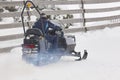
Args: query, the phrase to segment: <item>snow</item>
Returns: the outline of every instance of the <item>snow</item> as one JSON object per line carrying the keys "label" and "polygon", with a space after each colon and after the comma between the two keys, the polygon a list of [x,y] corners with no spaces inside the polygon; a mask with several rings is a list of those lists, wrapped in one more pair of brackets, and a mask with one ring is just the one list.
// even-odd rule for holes
{"label": "snow", "polygon": [[[22,56],[21,47],[18,47],[13,49],[8,53],[0,54],[0,80],[120,80],[120,75],[119,77],[120,71],[120,62],[119,64],[120,58],[120,28],[118,27],[119,28],[115,28],[109,29],[111,28],[106,28],[102,30],[93,31],[89,31],[86,33],[74,33],[74,34],[76,37],[77,45],[75,50],[78,51],[82,51],[82,53],[84,49],[88,49],[87,50],[89,54],[87,60],[81,61],[74,61],[74,58],[70,57],[63,57],[56,63],[49,64],[44,66],[35,66],[31,64],[27,64],[26,62],[22,60]],[[19,44],[21,43],[22,39],[17,39],[15,40],[0,42],[0,48],[8,46],[8,47],[12,45]],[[3,35],[14,34],[21,33],[21,28],[19,28],[19,32],[15,33],[12,33],[17,29],[0,31],[0,34],[6,33]],[[97,17],[101,17],[101,15],[96,13]],[[9,21],[5,19],[3,23],[8,22],[10,22]],[[88,17],[94,17],[89,14],[87,15],[89,16],[85,15]],[[116,12],[115,12],[116,15],[120,14]],[[88,7],[90,8],[88,4],[86,7]],[[97,6],[95,5],[94,5],[92,6]],[[95,7],[98,8],[98,7],[99,6]]]}
{"label": "snow", "polygon": [[[11,47],[12,46],[21,45],[23,41],[23,39],[16,39],[12,40],[6,41],[2,41],[1,40],[0,45],[1,43],[0,48]],[[12,43],[12,44],[11,45],[11,43]]]}
{"label": "snow", "polygon": [[21,55],[22,55],[21,50],[21,48],[19,47],[12,49],[10,53],[0,54],[0,76],[0,80],[119,80],[120,78],[119,73],[120,75],[120,62],[119,64],[120,57],[119,59],[120,53],[119,55],[120,49],[119,50],[120,44],[120,28],[114,28],[112,29],[108,28],[103,29],[105,30],[91,31],[90,31],[86,33],[75,33],[77,41],[76,51],[82,51],[83,53],[83,49],[87,49],[89,53],[88,58],[87,60],[75,62],[73,58],[67,57],[62,57],[61,60],[56,63],[49,64],[44,66],[35,66],[31,64],[27,64],[26,62],[22,60]]}

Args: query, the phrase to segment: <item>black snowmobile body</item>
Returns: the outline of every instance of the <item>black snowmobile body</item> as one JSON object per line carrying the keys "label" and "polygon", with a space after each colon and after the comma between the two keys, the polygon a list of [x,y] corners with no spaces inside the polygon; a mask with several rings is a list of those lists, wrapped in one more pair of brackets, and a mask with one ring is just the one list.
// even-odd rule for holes
{"label": "black snowmobile body", "polygon": [[46,40],[45,35],[47,34],[45,34],[40,30],[36,28],[30,28],[26,30],[24,22],[24,16],[23,16],[25,8],[35,8],[39,15],[41,14],[37,7],[36,7],[32,1],[26,1],[24,5],[24,7],[21,14],[22,21],[24,33],[24,38],[22,46],[22,51],[23,53],[22,58],[26,61],[35,65],[42,65],[47,64],[49,63],[58,61],[62,56],[74,56],[79,58],[75,60],[79,61],[83,59],[86,59],[88,54],[86,50],[85,49],[84,54],[82,58],[81,59],[81,55],[80,52],[75,52],[76,41],[75,36],[71,35],[66,35],[68,36],[63,35],[64,32],[62,30],[58,32],[61,34],[57,34],[58,42],[58,47],[55,49],[51,49],[51,44]]}

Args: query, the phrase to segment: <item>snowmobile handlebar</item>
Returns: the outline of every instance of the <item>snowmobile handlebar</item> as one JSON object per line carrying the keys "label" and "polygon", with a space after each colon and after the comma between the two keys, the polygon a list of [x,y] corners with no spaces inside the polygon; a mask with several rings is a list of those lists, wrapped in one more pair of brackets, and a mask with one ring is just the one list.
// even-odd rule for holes
{"label": "snowmobile handlebar", "polygon": [[[22,23],[24,34],[25,36],[25,31],[26,33],[25,29],[24,16],[23,15],[25,11],[25,8],[36,8],[34,9],[38,12],[39,16],[41,14],[37,7],[38,6],[34,6],[36,5],[31,1],[24,1],[24,6],[21,13],[21,17]],[[29,16],[29,15],[28,14],[28,16]]]}

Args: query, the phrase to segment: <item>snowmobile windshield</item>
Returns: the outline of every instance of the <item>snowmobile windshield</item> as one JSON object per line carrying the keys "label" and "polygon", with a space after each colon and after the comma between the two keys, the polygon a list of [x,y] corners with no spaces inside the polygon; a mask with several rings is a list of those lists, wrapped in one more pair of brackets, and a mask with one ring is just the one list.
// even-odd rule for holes
{"label": "snowmobile windshield", "polygon": [[59,21],[57,20],[50,20],[50,22],[57,26],[59,26],[62,30],[64,25]]}

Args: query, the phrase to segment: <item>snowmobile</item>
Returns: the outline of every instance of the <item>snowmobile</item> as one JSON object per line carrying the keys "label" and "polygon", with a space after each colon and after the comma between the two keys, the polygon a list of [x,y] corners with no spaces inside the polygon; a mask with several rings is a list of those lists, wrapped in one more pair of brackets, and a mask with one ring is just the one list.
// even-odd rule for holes
{"label": "snowmobile", "polygon": [[[30,8],[34,9],[33,8],[37,11],[41,18],[41,14],[40,11],[36,5],[35,7],[35,4],[31,1],[26,1],[23,8],[21,15],[22,22],[24,34],[24,38],[22,46],[22,57],[26,62],[31,63],[38,66],[39,65],[43,65],[59,61],[62,56],[70,56],[79,57],[75,60],[78,61],[80,61],[86,59],[88,54],[86,50],[84,50],[84,53],[82,57],[81,58],[81,53],[74,50],[76,45],[76,41],[75,36],[71,35],[64,35],[64,34],[63,30],[58,31],[56,31],[60,33],[54,35],[58,36],[57,37],[57,46],[58,47],[50,49],[52,44],[48,42],[48,41],[45,36],[48,35],[52,35],[50,34],[51,30],[48,30],[48,32],[44,33],[40,29],[36,28],[28,28],[25,26],[24,13],[26,8]],[[27,23],[29,27],[29,22],[27,22]],[[40,26],[43,27],[45,26]]]}

